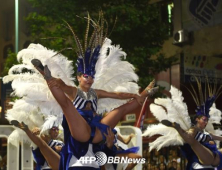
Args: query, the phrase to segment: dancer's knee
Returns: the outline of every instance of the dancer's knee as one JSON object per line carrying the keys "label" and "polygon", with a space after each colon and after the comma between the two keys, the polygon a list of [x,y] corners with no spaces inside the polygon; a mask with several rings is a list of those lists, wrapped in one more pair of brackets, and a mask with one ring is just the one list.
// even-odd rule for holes
{"label": "dancer's knee", "polygon": [[217,153],[213,153],[212,151],[212,155],[205,156],[205,157],[200,159],[199,157],[199,159],[200,163],[204,165],[208,165],[206,166],[210,165],[214,167],[217,167],[218,166],[220,162],[220,158],[218,154]]}

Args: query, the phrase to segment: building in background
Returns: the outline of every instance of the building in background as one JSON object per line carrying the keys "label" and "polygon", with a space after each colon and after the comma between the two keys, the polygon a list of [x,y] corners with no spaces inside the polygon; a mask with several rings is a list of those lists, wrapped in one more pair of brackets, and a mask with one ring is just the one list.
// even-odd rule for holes
{"label": "building in background", "polygon": [[[171,84],[180,89],[184,92],[185,101],[188,103],[188,109],[190,105],[190,110],[194,112],[194,106],[192,100],[185,100],[191,98],[184,86],[189,86],[190,83],[194,81],[194,76],[200,77],[204,82],[206,77],[208,77],[209,82],[214,83],[222,84],[222,50],[221,46],[222,42],[221,35],[222,37],[222,5],[221,1],[217,0],[199,0],[195,1],[191,0],[179,0],[181,1],[174,0],[173,21],[173,36],[168,39],[164,44],[161,52],[163,52],[167,56],[177,56],[179,62],[171,67],[168,71],[157,75],[158,85],[164,85],[168,90]],[[221,99],[218,99],[216,103],[220,103]],[[222,106],[218,105],[218,108],[222,110]]]}

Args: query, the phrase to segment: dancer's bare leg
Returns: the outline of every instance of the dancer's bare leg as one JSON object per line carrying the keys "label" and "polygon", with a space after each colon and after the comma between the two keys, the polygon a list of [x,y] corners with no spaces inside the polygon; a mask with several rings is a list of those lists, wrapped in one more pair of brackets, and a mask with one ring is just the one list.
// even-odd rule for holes
{"label": "dancer's bare leg", "polygon": [[[113,128],[116,126],[123,116],[124,116],[128,113],[130,113],[138,107],[141,106],[136,100],[137,99],[134,99],[129,102],[113,110],[106,115],[101,121],[101,123],[105,124]],[[96,129],[95,138],[94,136],[93,143],[97,143],[101,141],[103,138],[103,137],[100,130]],[[150,83],[150,85],[140,94],[143,99],[145,100],[146,96],[147,98],[149,94],[148,95],[147,90],[151,89],[154,85],[155,84]]]}
{"label": "dancer's bare leg", "polygon": [[[137,159],[142,157],[138,154],[134,153],[122,153],[124,154],[119,154],[115,156],[121,157],[125,157],[123,158],[129,157],[127,158]],[[136,163],[132,163],[128,164],[128,165],[125,170],[131,170],[138,164]]]}
{"label": "dancer's bare leg", "polygon": [[[87,122],[85,120],[78,112],[71,101],[70,100],[65,94],[62,90],[61,88],[54,86],[50,87],[49,85],[49,88],[52,93],[54,97],[61,107],[63,111],[64,116],[65,116],[68,123],[69,129],[73,138],[81,142],[85,142],[89,140],[91,133],[91,129]],[[34,59],[31,62],[35,67],[44,77],[48,85],[50,84],[50,82],[52,79],[51,73],[47,66],[44,67],[41,62],[40,60]]]}
{"label": "dancer's bare leg", "polygon": [[35,135],[28,129],[24,131],[26,132],[26,133],[29,138],[38,146],[40,150],[50,167],[54,170],[58,170],[59,168],[60,157],[58,153],[57,153],[50,147],[48,145],[44,140],[39,137]]}
{"label": "dancer's bare leg", "polygon": [[220,163],[220,159],[218,155],[217,154],[215,158],[215,156],[209,149],[204,146],[193,137],[194,136],[190,134],[185,131],[181,128],[180,127],[176,129],[180,135],[191,147],[198,157],[200,162],[204,165],[211,165],[216,166]]}
{"label": "dancer's bare leg", "polygon": [[[85,142],[89,140],[91,132],[91,129],[87,122],[85,120],[79,113],[76,109],[73,104],[70,100],[60,88],[58,87],[52,86],[54,87],[49,87],[49,88],[52,93],[54,97],[61,107],[68,123],[68,124],[72,137],[77,140],[81,142]],[[50,79],[45,81],[47,81],[47,83],[50,83]]]}
{"label": "dancer's bare leg", "polygon": [[[101,123],[105,124],[113,128],[116,126],[123,116],[124,116],[128,113],[132,112],[134,110],[138,107],[141,106],[137,101],[138,100],[134,99],[129,102],[113,110],[106,115],[101,121]],[[149,95],[147,91],[147,90],[152,89],[155,83],[153,80],[149,85],[140,95],[143,100],[143,102],[148,95]]]}
{"label": "dancer's bare leg", "polygon": [[171,125],[167,123],[168,124],[163,123],[163,120],[162,122],[163,124],[169,126],[170,126],[176,129],[180,135],[184,140],[185,142],[189,144],[195,153],[198,157],[200,162],[204,165],[210,165],[217,166],[220,162],[220,160],[219,155],[214,155],[209,149],[204,146],[194,138],[196,133],[195,129],[190,129],[189,131],[185,131],[176,123],[172,123]]}

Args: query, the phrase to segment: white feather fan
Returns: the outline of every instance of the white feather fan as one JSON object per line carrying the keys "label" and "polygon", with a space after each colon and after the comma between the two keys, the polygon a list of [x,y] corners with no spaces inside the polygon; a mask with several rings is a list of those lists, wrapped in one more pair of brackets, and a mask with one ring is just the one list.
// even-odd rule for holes
{"label": "white feather fan", "polygon": [[[122,49],[118,46],[111,45],[111,40],[109,39],[105,39],[104,43],[100,51],[100,54],[98,60],[96,64],[96,71],[94,83],[92,87],[92,88],[99,89],[111,92],[115,91],[116,92],[125,92],[138,94],[139,88],[139,87],[136,82],[138,81],[138,76],[135,74],[134,69],[135,69],[133,65],[126,61],[121,61],[123,60],[121,59],[126,57],[126,53],[122,51]],[[111,110],[127,102],[127,100],[121,100],[115,99],[105,98],[99,100],[98,103],[97,113],[103,113]]]}
{"label": "white feather fan", "polygon": [[[19,122],[23,122],[28,125],[30,129],[37,127],[42,128],[43,133],[47,128],[50,129],[55,123],[60,125],[62,118],[62,112],[61,108],[56,101],[50,91],[43,77],[34,67],[31,63],[32,58],[36,58],[42,61],[43,65],[47,65],[51,71],[52,75],[57,78],[60,78],[68,85],[76,86],[73,82],[74,78],[71,76],[74,72],[71,61],[68,61],[66,57],[51,50],[46,49],[46,48],[39,44],[32,44],[26,49],[24,49],[18,53],[17,58],[22,63],[14,66],[10,68],[8,75],[3,78],[4,83],[12,82],[13,91],[12,95],[16,96],[21,98],[12,103],[13,107],[7,111],[6,117],[9,121],[14,120],[18,120]],[[16,128],[15,132],[10,135],[10,138],[13,139],[17,138],[21,140],[22,139],[27,139],[22,131]],[[22,73],[24,69],[29,70],[29,72]],[[54,115],[55,119],[50,119]],[[44,119],[50,117],[47,121]],[[51,124],[48,122],[51,120]]]}

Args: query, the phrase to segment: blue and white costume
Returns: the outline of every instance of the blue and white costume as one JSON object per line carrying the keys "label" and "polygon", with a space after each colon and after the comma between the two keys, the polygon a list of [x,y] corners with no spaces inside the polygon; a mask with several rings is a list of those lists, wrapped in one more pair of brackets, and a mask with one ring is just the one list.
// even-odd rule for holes
{"label": "blue and white costume", "polygon": [[[206,166],[202,165],[198,158],[198,157],[192,149],[190,145],[189,144],[185,144],[179,147],[181,148],[182,154],[186,157],[187,161],[186,170],[201,169],[207,170],[211,170],[216,169],[212,166]],[[200,142],[202,145],[211,150],[211,153],[212,151],[214,155],[219,154],[219,155],[221,159],[222,154],[218,151],[215,141],[214,144],[209,144],[209,142]],[[220,163],[217,168],[220,169],[221,169],[222,163]],[[201,134],[211,135],[205,131]]]}
{"label": "blue and white costume", "polygon": [[[36,170],[51,170],[51,169],[46,161],[39,148],[35,148],[37,149],[32,149],[32,153],[33,153],[34,160],[36,163]],[[65,144],[61,141],[57,140],[50,140],[50,142],[48,144],[53,150],[57,152],[55,148],[55,146],[59,146],[63,147],[64,145]]]}
{"label": "blue and white costume", "polygon": [[[107,130],[108,126],[100,123],[101,118],[103,117],[96,115],[94,115],[95,110],[97,107],[97,96],[95,90],[91,89],[90,89],[88,93],[84,92],[80,89],[78,87],[76,96],[73,102],[74,105],[83,118],[87,121],[91,128],[91,137],[88,142],[80,142],[74,139],[71,135],[65,116],[63,118],[62,127],[63,125],[64,133],[64,139],[65,145],[62,151],[62,158],[60,162],[60,168],[61,170],[80,169],[85,169],[83,168],[92,169],[100,169],[99,164],[96,162],[88,163],[84,163],[84,164],[78,161],[81,157],[86,156],[90,157],[91,156],[95,157],[94,153],[104,146],[99,146],[99,144],[92,144],[93,136],[94,138],[96,128],[100,129],[102,133],[102,134],[107,132]],[[84,110],[85,106],[89,103],[91,104],[91,110]]]}
{"label": "blue and white costume", "polygon": [[[214,170],[216,168],[212,166],[203,166],[200,162],[197,156],[192,149],[189,144],[185,144],[181,146],[180,146],[182,153],[186,158],[188,162],[187,161],[186,170],[190,170],[197,169],[198,166],[198,169],[210,170]],[[217,145],[212,145],[208,143],[202,143],[205,147],[209,148],[214,154],[217,154],[218,153],[220,157],[221,160],[222,156],[222,155],[218,150],[216,146]],[[217,167],[218,170],[220,170],[222,167],[222,163],[220,163]]]}

